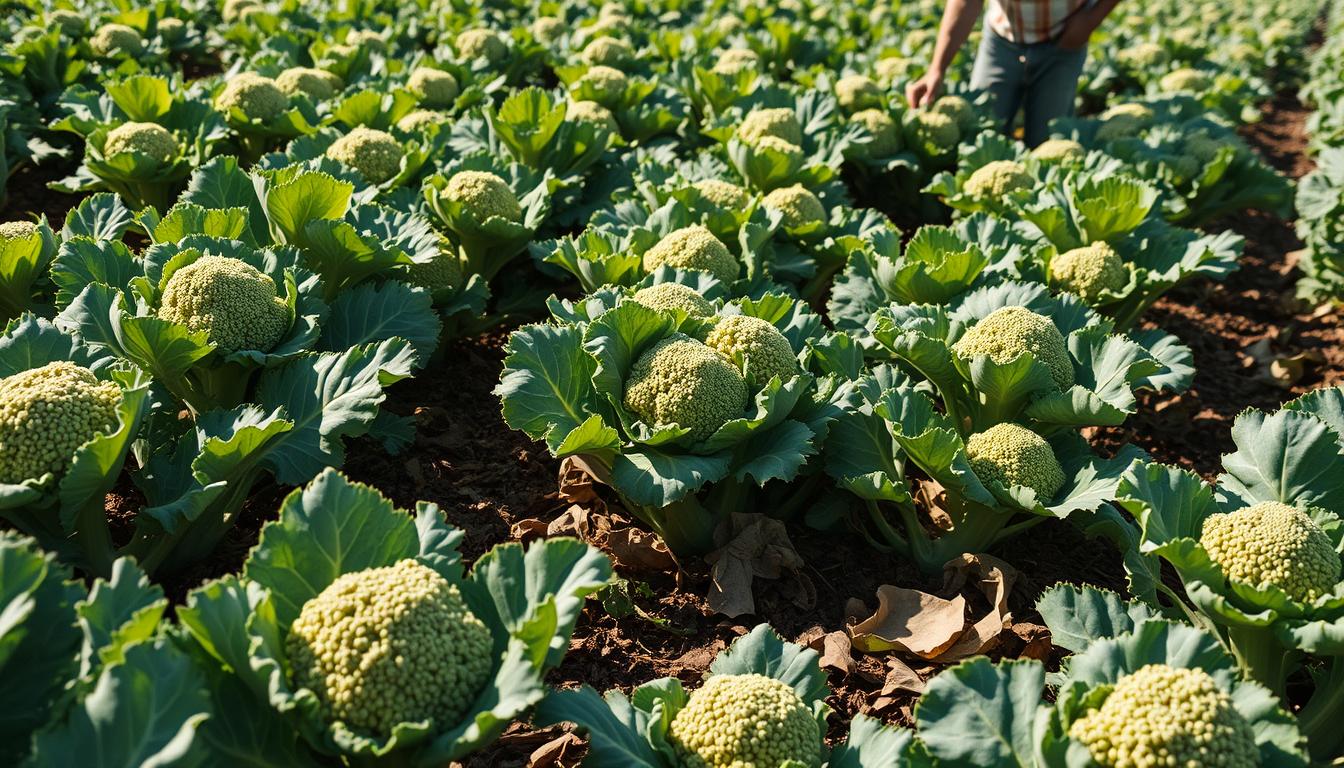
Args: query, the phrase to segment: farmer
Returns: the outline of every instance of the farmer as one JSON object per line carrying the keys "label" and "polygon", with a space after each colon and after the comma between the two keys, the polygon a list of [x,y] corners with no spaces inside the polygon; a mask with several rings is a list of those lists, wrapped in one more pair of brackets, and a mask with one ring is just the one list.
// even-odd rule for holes
{"label": "farmer", "polygon": [[[1072,115],[1078,80],[1085,60],[1087,40],[1120,0],[989,0],[989,9],[971,80],[971,88],[988,90],[993,97],[995,114],[1005,131],[1010,131],[1020,108],[1024,113],[1024,140],[1032,148],[1049,137],[1048,126],[1053,118]],[[906,86],[906,97],[913,108],[929,105],[939,94],[948,67],[969,36],[983,10],[986,0],[948,0],[941,23],[931,66],[924,76]]]}

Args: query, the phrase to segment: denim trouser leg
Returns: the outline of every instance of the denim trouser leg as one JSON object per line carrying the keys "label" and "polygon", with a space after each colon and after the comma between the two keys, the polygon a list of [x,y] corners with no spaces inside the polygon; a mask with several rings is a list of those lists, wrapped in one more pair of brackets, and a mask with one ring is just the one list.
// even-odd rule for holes
{"label": "denim trouser leg", "polygon": [[1029,45],[1016,44],[985,30],[972,74],[971,87],[989,91],[993,97],[995,114],[1003,131],[1010,132],[1019,108],[1024,111],[1024,142],[1032,148],[1049,137],[1049,122],[1055,118],[1073,115],[1078,80],[1086,57],[1086,48],[1062,51],[1052,42]]}

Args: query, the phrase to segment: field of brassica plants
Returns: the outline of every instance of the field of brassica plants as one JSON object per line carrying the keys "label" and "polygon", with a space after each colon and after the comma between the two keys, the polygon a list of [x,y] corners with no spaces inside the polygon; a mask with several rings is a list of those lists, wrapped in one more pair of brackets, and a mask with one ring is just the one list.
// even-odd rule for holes
{"label": "field of brassica plants", "polygon": [[944,4],[935,0],[594,0],[304,3],[292,0],[14,0],[0,29],[0,766],[511,766],[534,768],[1083,768],[1344,766],[1344,0],[1122,3],[1092,38],[1072,115],[1035,148],[997,129],[989,94],[970,87],[976,31],[931,104],[912,108],[904,94],[929,66]]}

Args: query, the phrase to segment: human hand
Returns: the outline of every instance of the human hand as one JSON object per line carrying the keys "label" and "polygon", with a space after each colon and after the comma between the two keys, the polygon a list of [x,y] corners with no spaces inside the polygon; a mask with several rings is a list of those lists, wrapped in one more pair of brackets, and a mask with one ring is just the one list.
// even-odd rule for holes
{"label": "human hand", "polygon": [[912,108],[920,108],[931,104],[937,97],[942,88],[942,75],[934,71],[929,71],[919,79],[907,84],[906,89],[907,101]]}

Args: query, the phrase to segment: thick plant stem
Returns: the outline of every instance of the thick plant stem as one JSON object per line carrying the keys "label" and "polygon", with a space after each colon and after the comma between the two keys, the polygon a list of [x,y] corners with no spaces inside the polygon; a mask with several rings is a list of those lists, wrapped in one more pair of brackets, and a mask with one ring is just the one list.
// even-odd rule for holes
{"label": "thick plant stem", "polygon": [[1344,658],[1334,657],[1329,660],[1326,673],[1318,679],[1314,693],[1300,712],[1298,718],[1301,729],[1308,739],[1308,745],[1313,757],[1324,762],[1337,757],[1344,745]]}
{"label": "thick plant stem", "polygon": [[1227,628],[1229,642],[1240,666],[1246,674],[1267,687],[1281,700],[1285,699],[1285,686],[1288,673],[1292,668],[1292,654],[1281,645],[1268,628],[1251,627],[1239,625],[1232,625]]}

